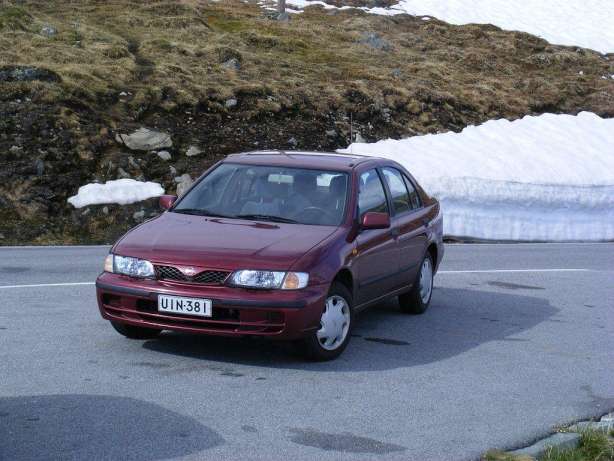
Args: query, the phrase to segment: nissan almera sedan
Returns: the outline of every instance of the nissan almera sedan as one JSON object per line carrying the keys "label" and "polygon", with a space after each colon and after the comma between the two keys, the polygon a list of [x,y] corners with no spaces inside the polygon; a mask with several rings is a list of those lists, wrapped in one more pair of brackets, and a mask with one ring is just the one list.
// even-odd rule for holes
{"label": "nissan almera sedan", "polygon": [[391,160],[338,154],[269,151],[231,155],[208,170],[180,199],[167,195],[159,199],[165,213],[132,229],[114,245],[96,282],[99,311],[125,337],[137,339],[155,338],[162,330],[241,337],[254,336],[295,341],[310,359],[327,360],[340,356],[350,339],[356,313],[386,298],[397,296],[402,311],[421,315],[430,304],[434,275],[443,255],[442,220],[439,203],[425,192],[406,169]]}

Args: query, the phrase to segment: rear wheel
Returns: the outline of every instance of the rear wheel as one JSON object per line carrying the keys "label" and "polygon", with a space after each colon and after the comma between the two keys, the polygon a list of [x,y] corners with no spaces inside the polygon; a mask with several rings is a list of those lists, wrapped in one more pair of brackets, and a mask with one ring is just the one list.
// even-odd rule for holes
{"label": "rear wheel", "polygon": [[127,324],[115,322],[111,322],[111,324],[116,331],[126,337],[130,339],[152,339],[157,337],[161,332],[161,330],[157,329],[148,328],[135,326]]}
{"label": "rear wheel", "polygon": [[428,308],[431,300],[433,287],[433,259],[428,251],[423,260],[415,282],[410,292],[400,295],[399,300],[400,309],[404,312],[411,314],[418,315],[424,313]]}
{"label": "rear wheel", "polygon": [[334,359],[340,355],[344,350],[349,342],[353,323],[352,300],[349,290],[342,284],[338,282],[334,282],[331,287],[325,302],[325,306],[320,319],[320,328],[312,333],[306,338],[298,343],[303,353],[308,359],[319,361],[325,361]]}

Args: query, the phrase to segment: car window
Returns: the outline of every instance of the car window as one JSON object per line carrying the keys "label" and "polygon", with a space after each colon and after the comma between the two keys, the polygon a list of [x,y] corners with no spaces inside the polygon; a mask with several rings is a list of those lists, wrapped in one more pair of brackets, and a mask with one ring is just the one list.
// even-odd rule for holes
{"label": "car window", "polygon": [[390,191],[395,213],[398,214],[408,211],[412,209],[409,194],[400,171],[393,168],[385,167],[382,171]]}
{"label": "car window", "polygon": [[361,218],[366,212],[383,212],[388,213],[388,207],[386,197],[382,183],[376,170],[372,169],[360,175],[359,196],[359,213]]}
{"label": "car window", "polygon": [[265,220],[276,222],[336,226],[340,224],[344,216],[347,199],[348,174],[344,172],[273,166],[223,163],[205,177],[172,208],[172,212],[191,214],[199,214],[231,218]]}
{"label": "car window", "polygon": [[407,176],[403,173],[403,178],[408,191],[409,191],[409,195],[412,209],[417,209],[422,206],[419,194],[414,186]]}

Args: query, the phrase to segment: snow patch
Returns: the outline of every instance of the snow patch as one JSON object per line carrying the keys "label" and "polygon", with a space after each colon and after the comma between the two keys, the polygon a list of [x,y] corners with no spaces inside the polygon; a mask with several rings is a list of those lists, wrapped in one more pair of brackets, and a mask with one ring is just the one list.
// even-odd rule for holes
{"label": "snow patch", "polygon": [[440,200],[444,214],[444,233],[448,236],[503,240],[539,240],[556,241],[589,240],[614,240],[614,119],[603,119],[593,113],[583,112],[576,116],[547,114],[539,116],[527,116],[517,121],[493,120],[478,126],[467,127],[462,132],[420,136],[399,140],[386,140],[371,144],[355,143],[340,152],[378,156],[395,160],[405,166],[428,192]]}
{"label": "snow patch", "polygon": [[76,208],[80,208],[91,205],[102,204],[109,204],[113,203],[123,205],[134,203],[163,195],[165,191],[160,184],[153,182],[143,182],[132,179],[121,179],[109,181],[103,184],[95,183],[88,184],[80,187],[76,195],[68,198],[68,202]]}

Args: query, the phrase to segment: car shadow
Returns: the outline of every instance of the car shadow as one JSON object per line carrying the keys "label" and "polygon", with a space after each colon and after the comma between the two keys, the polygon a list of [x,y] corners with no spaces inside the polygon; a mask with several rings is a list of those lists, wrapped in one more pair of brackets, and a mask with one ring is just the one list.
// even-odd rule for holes
{"label": "car shadow", "polygon": [[0,398],[0,459],[12,460],[89,459],[103,459],[144,460],[165,459],[188,455],[223,444],[225,440],[213,430],[188,417],[179,414],[152,403],[125,397],[75,394],[71,395],[47,395],[10,397]]}
{"label": "car shadow", "polygon": [[159,339],[144,342],[142,347],[155,352],[192,358],[197,360],[276,368],[286,368],[327,372],[336,371],[383,370],[427,364],[444,360],[491,341],[525,341],[516,336],[555,315],[559,311],[545,299],[523,295],[473,289],[437,288],[434,292],[431,308],[422,316],[411,316],[401,312],[396,301],[388,301],[359,314],[353,333],[353,338],[342,356],[331,362],[318,363],[306,362],[300,358],[289,344],[274,341],[165,333]]}

